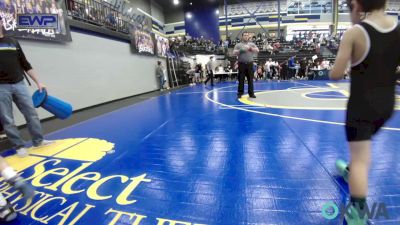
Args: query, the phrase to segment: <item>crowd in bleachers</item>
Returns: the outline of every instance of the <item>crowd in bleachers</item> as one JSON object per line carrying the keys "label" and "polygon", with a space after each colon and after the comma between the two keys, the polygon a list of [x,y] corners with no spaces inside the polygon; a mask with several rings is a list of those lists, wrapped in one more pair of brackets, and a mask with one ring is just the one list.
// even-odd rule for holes
{"label": "crowd in bleachers", "polygon": [[[316,34],[311,35],[310,38],[304,38],[301,36],[295,37],[293,41],[289,42],[285,41],[283,38],[279,39],[268,37],[265,33],[263,34],[259,33],[253,37],[251,41],[256,44],[260,51],[268,53],[272,55],[276,54],[280,52],[303,52],[301,51],[317,53],[321,45],[319,39],[320,37],[323,45],[327,45],[336,46],[336,43],[333,38],[316,36]],[[236,44],[240,42],[239,36],[235,40],[228,36],[227,40],[221,40],[217,43],[202,37],[198,38],[193,38],[188,36],[169,37],[170,49],[175,50],[185,50],[204,51],[209,53],[213,53],[224,52],[229,48],[233,48]]]}
{"label": "crowd in bleachers", "polygon": [[304,32],[294,33],[293,36],[292,44],[293,44],[301,48],[305,44],[309,45],[313,45],[315,47],[316,53],[320,53],[319,52],[321,46],[325,46],[331,50],[335,53],[336,53],[337,49],[338,49],[343,32],[334,35],[330,35],[312,32],[311,31],[309,32]]}
{"label": "crowd in bleachers", "polygon": [[[233,48],[236,44],[240,42],[239,37],[233,40],[229,36],[226,41],[221,39],[218,43],[215,43],[202,37],[198,38],[193,38],[189,36],[179,36],[177,37],[173,37],[169,39],[170,47],[173,50],[181,50],[186,49],[184,50],[204,51],[215,54],[220,53],[224,53],[229,48]],[[291,45],[283,46],[281,45],[279,40],[275,39],[269,39],[260,37],[262,36],[256,37],[254,36],[252,41],[258,46],[261,51],[269,52],[270,54],[274,54],[280,51],[285,47],[291,48]]]}
{"label": "crowd in bleachers", "polygon": [[226,49],[227,51],[228,45],[226,41],[224,41],[220,40],[217,44],[212,41],[213,40],[205,39],[204,37],[196,38],[192,38],[191,36],[187,35],[186,36],[182,36],[174,37],[169,38],[170,48],[172,50],[177,50],[201,52],[210,53],[214,54],[215,53],[224,53]]}
{"label": "crowd in bleachers", "polygon": [[[319,49],[320,45],[316,39],[310,38],[298,38],[294,38],[292,42],[288,42],[283,38],[278,39],[269,37],[264,33],[262,34],[260,33],[252,37],[252,42],[256,44],[260,51],[268,52],[270,54],[275,54],[279,52],[299,52],[297,51],[315,52]],[[232,47],[239,43],[241,39],[237,38],[234,40],[229,42],[229,46]]]}
{"label": "crowd in bleachers", "polygon": [[[335,54],[327,55],[323,58],[320,48],[325,47],[330,49],[334,52],[337,51],[343,31],[339,31],[337,35],[330,35],[326,33],[311,31],[297,31],[290,34],[288,40],[273,38],[261,33],[253,36],[252,41],[258,46],[261,51],[256,58],[253,69],[255,80],[270,80],[275,79],[279,80],[300,79],[313,79],[316,73],[322,70],[330,70],[333,65]],[[231,40],[230,36],[226,41],[221,41],[217,44],[203,38],[191,38],[187,36],[185,37],[170,38],[171,49],[179,49],[181,46],[195,49],[201,47],[206,49],[214,54],[216,49],[221,48],[223,49],[230,48],[240,42],[240,39]],[[237,71],[237,66],[236,57],[230,57],[230,63],[221,69],[226,72],[233,72]],[[193,67],[192,71],[196,71]]]}
{"label": "crowd in bleachers", "polygon": [[[68,14],[75,19],[116,31],[124,33],[129,33],[129,21],[123,18],[122,14],[112,5],[105,0],[66,0]],[[228,46],[233,47],[240,39],[233,40],[229,38],[226,42],[221,40],[219,44],[214,44],[212,41],[203,39],[194,39],[183,37],[177,38],[172,41],[174,47],[185,46],[197,50],[202,50],[211,52],[217,50],[223,50]],[[318,49],[318,45],[324,45],[333,50],[337,49],[340,38],[326,36],[328,37],[318,37],[319,42],[310,42],[310,39],[301,39],[294,45],[290,45],[297,49],[308,51]],[[240,4],[229,5],[228,13],[234,15],[247,14],[249,9],[250,12],[258,10],[262,13],[271,12],[266,9],[272,9],[275,13],[277,4],[276,2],[265,2],[270,7],[258,7],[260,3],[245,3],[245,7]],[[24,11],[36,13],[53,12],[51,8],[55,8],[54,3],[41,4],[48,2],[54,2],[54,0],[31,0],[39,4],[26,4]],[[274,45],[277,41],[271,38],[267,38],[264,34],[259,34],[252,39],[258,46],[263,51],[275,52]],[[396,12],[400,11],[400,3],[396,0],[388,0],[387,11]],[[308,37],[310,33],[305,32],[298,35],[298,37]],[[15,6],[22,5],[20,0],[16,0]],[[281,5],[285,11],[287,5]]]}
{"label": "crowd in bleachers", "polygon": [[[315,73],[322,70],[330,70],[333,65],[334,61],[322,58],[310,58],[304,57],[302,58],[294,56],[284,60],[280,61],[270,58],[265,61],[254,62],[253,69],[255,81],[268,80],[291,80],[295,79],[302,80],[310,80],[314,79]],[[237,79],[238,66],[238,62],[234,60],[228,61],[228,58],[224,62],[215,64],[215,69],[214,73],[220,73],[220,75],[214,77],[221,81],[225,79],[233,80],[233,81]],[[192,84],[197,83],[202,83],[206,78],[206,72],[205,65],[194,63],[192,67],[188,67],[186,72]]]}
{"label": "crowd in bleachers", "polygon": [[265,61],[259,61],[258,63],[254,63],[254,76],[255,80],[268,80],[275,79],[279,80],[300,79],[313,79],[314,75],[314,71],[326,70],[330,70],[333,65],[333,62],[323,58],[306,58],[306,57],[298,59],[295,55],[286,60],[279,62],[270,58],[264,62]]}
{"label": "crowd in bleachers", "polygon": [[[322,45],[330,49],[335,54],[338,48],[343,32],[336,35],[330,35],[318,33],[310,31],[306,32],[303,32],[294,32],[290,41],[280,43],[276,41],[270,44],[272,42],[262,42],[267,44],[266,50],[274,59],[264,60],[258,56],[258,63],[254,69],[256,79],[272,79],[272,78],[285,80],[294,78],[303,79],[312,79],[315,70],[330,70],[334,62],[332,58],[328,59],[321,58],[320,51]],[[259,46],[259,36],[256,42]],[[274,56],[274,53],[279,53],[279,55]],[[295,57],[300,53],[300,57]],[[291,50],[294,51],[288,51],[284,48]],[[282,57],[280,56],[287,57],[282,59]]]}
{"label": "crowd in bleachers", "polygon": [[[329,35],[313,31],[304,31],[302,32],[295,32],[290,35],[289,41],[268,38],[265,34],[258,34],[254,36],[252,41],[257,44],[261,51],[256,58],[256,62],[254,66],[254,76],[256,80],[261,79],[277,79],[281,80],[294,79],[312,79],[314,75],[314,71],[326,70],[330,70],[333,64],[334,57],[323,58],[320,51],[322,45],[328,48],[337,49],[342,33],[335,35]],[[239,42],[241,40],[236,40],[231,44],[233,45]]]}
{"label": "crowd in bleachers", "polygon": [[10,0],[6,1],[0,1],[0,8],[11,14],[35,13],[45,13],[58,14],[58,13],[60,9],[57,4],[55,0],[28,0],[24,1],[18,0]]}
{"label": "crowd in bleachers", "polygon": [[116,31],[127,34],[129,33],[129,21],[125,20],[122,15],[114,6],[107,2],[102,0],[67,0],[68,15],[72,16],[75,20],[79,20],[95,25],[99,26],[104,27],[111,30]]}

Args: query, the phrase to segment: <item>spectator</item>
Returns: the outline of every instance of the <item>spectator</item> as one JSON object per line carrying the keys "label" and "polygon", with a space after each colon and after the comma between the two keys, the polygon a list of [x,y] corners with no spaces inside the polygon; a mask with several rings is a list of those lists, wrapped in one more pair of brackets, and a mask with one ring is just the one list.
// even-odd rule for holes
{"label": "spectator", "polygon": [[4,129],[0,121],[0,142],[1,140],[6,138],[6,136],[4,132]]}
{"label": "spectator", "polygon": [[257,81],[259,79],[263,79],[264,78],[264,74],[265,72],[263,66],[259,65],[261,66],[258,66],[257,71]]}
{"label": "spectator", "polygon": [[195,83],[201,83],[201,79],[203,71],[202,66],[200,63],[195,66],[195,71],[194,75],[195,75],[194,79]]}
{"label": "spectator", "polygon": [[273,66],[273,62],[271,58],[270,57],[268,61],[266,61],[265,66],[266,78],[271,79],[272,79],[272,75],[271,68]]}
{"label": "spectator", "polygon": [[272,47],[270,43],[268,43],[266,49],[268,53],[272,55],[273,53],[274,55],[274,47]]}
{"label": "spectator", "polygon": [[280,75],[281,79],[286,80],[288,79],[288,61],[284,60],[286,61],[283,61],[280,65],[281,69],[280,72],[281,70]]}
{"label": "spectator", "polygon": [[277,43],[276,41],[273,45],[273,51],[274,53],[278,53],[281,46],[279,40]]}
{"label": "spectator", "polygon": [[256,79],[257,75],[257,70],[258,66],[256,62],[254,62],[253,65],[253,70],[254,76]]}
{"label": "spectator", "polygon": [[281,70],[279,63],[277,61],[273,61],[271,64],[271,70],[273,78],[277,77],[278,75],[279,77],[280,72],[280,68]]}
{"label": "spectator", "polygon": [[0,43],[7,47],[0,50],[0,74],[2,74],[0,81],[0,119],[8,138],[17,152],[18,156],[23,157],[28,156],[28,152],[25,146],[26,144],[20,135],[17,128],[14,123],[12,110],[13,110],[12,102],[15,102],[26,119],[29,130],[32,137],[32,142],[35,147],[39,147],[52,144],[54,142],[44,140],[39,118],[33,104],[30,96],[24,82],[25,72],[33,80],[40,91],[44,91],[46,88],[43,84],[39,82],[36,72],[33,70],[31,65],[26,58],[19,43],[15,38],[7,37],[3,34],[3,21],[0,16]]}
{"label": "spectator", "polygon": [[165,81],[164,68],[161,61],[158,61],[158,64],[156,70],[156,75],[159,80],[159,84],[160,86],[159,90],[162,91],[164,88]]}
{"label": "spectator", "polygon": [[296,69],[295,58],[297,56],[294,56],[288,59],[288,72],[289,78],[291,78],[295,76]]}
{"label": "spectator", "polygon": [[214,86],[214,57],[212,56],[211,55],[210,59],[206,65],[207,74],[207,78],[205,82],[205,85],[209,82],[207,81],[211,81],[211,86]]}
{"label": "spectator", "polygon": [[315,50],[318,55],[320,52],[320,46],[321,46],[319,42],[318,42],[316,43],[315,44]]}
{"label": "spectator", "polygon": [[307,64],[307,60],[305,57],[301,60],[300,65],[299,76],[302,78],[304,78],[306,75]]}

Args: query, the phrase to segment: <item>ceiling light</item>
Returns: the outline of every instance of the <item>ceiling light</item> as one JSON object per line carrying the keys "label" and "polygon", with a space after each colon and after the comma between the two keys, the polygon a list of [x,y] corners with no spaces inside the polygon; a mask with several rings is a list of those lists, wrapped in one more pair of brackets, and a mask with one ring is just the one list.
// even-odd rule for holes
{"label": "ceiling light", "polygon": [[180,4],[179,3],[179,0],[173,0],[173,4],[176,5]]}

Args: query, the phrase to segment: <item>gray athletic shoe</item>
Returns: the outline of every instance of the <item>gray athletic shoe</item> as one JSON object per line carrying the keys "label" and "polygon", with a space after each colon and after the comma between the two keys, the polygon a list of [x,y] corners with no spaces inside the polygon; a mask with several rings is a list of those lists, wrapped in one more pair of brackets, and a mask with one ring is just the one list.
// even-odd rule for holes
{"label": "gray athletic shoe", "polygon": [[56,142],[54,141],[48,140],[44,140],[38,145],[34,146],[34,148],[38,148],[48,146]]}
{"label": "gray athletic shoe", "polygon": [[0,223],[9,222],[17,218],[17,214],[13,208],[9,203],[8,201],[4,200],[6,203],[5,205],[1,206],[0,207]]}
{"label": "gray athletic shoe", "polygon": [[20,148],[16,150],[18,156],[22,158],[27,157],[29,155],[28,151],[25,147],[21,147],[23,148]]}
{"label": "gray athletic shoe", "polygon": [[35,194],[35,189],[25,181],[24,181],[22,177],[16,176],[8,181],[13,187],[22,193],[24,198],[28,200],[33,198]]}
{"label": "gray athletic shoe", "polygon": [[343,160],[337,160],[336,163],[336,167],[340,175],[341,176],[342,176],[344,180],[348,183],[349,174],[348,163]]}

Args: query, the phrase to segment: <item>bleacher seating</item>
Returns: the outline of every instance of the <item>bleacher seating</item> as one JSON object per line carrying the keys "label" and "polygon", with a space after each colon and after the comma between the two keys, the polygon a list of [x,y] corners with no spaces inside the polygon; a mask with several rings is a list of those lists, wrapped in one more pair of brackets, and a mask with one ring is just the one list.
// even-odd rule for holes
{"label": "bleacher seating", "polygon": [[129,20],[123,19],[124,15],[116,9],[115,6],[103,0],[84,0],[86,1],[78,0],[66,0],[67,14],[75,20],[102,27],[105,29],[127,34],[129,33]]}

